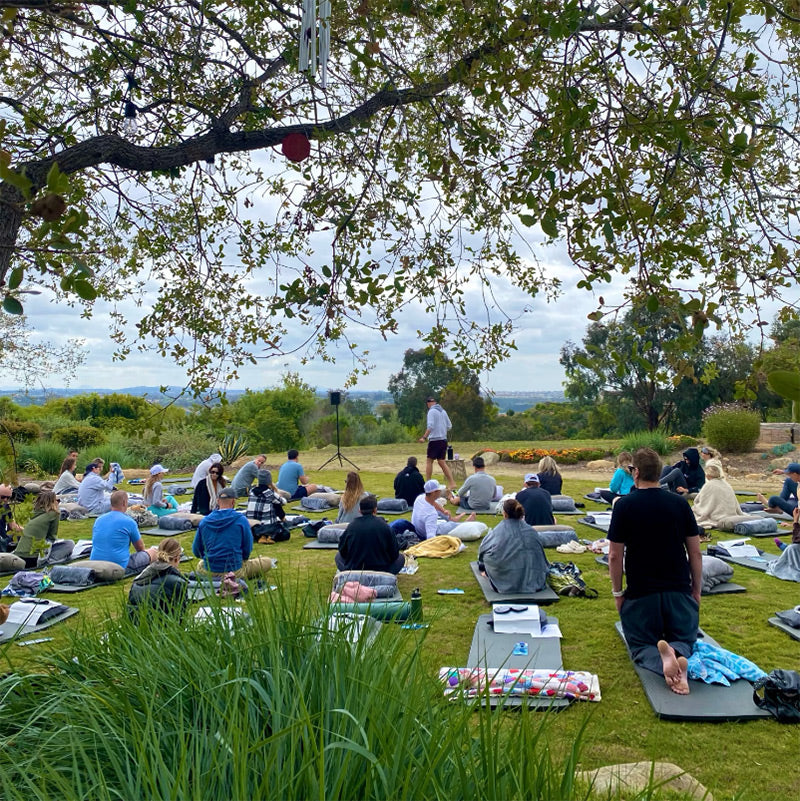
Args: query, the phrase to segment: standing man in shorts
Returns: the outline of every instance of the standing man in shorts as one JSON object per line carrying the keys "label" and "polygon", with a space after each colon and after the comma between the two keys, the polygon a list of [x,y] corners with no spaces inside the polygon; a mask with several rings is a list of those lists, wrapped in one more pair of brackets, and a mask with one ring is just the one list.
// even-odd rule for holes
{"label": "standing man in shorts", "polygon": [[448,487],[451,491],[455,490],[456,486],[446,461],[448,432],[452,428],[452,424],[446,412],[438,403],[435,397],[429,395],[426,400],[427,412],[426,429],[419,442],[428,440],[426,470],[426,481],[431,479],[434,461],[437,461],[448,483]]}

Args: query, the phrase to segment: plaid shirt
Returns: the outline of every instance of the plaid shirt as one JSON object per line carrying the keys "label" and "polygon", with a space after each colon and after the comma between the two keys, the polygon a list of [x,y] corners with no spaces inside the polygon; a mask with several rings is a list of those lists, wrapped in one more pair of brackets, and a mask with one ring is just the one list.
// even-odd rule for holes
{"label": "plaid shirt", "polygon": [[275,493],[271,489],[267,489],[262,492],[258,492],[258,486],[249,492],[248,503],[245,515],[248,519],[254,519],[259,521],[264,524],[270,525],[278,522],[278,516],[275,509],[274,504],[278,503]]}

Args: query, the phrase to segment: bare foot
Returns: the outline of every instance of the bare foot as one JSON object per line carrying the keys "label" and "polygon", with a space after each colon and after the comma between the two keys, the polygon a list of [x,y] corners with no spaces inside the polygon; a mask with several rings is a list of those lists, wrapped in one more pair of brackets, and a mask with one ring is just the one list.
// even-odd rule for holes
{"label": "bare foot", "polygon": [[688,665],[686,658],[682,656],[677,657],[673,648],[665,640],[660,640],[657,645],[662,661],[664,677],[667,685],[675,694],[685,695],[689,694],[688,677],[687,667]]}
{"label": "bare foot", "polygon": [[763,494],[759,493],[756,496],[758,502],[765,506],[765,507],[768,506],[768,501]]}
{"label": "bare foot", "polygon": [[466,522],[474,521],[476,518],[476,513],[474,512],[468,517]]}
{"label": "bare foot", "polygon": [[464,513],[463,512],[456,515],[451,515],[451,520],[454,521],[459,521],[464,517]]}

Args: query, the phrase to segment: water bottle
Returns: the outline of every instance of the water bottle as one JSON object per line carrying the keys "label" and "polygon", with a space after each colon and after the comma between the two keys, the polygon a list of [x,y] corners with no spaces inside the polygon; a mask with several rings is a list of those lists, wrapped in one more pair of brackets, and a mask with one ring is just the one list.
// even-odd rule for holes
{"label": "water bottle", "polygon": [[453,460],[453,447],[448,445],[447,450],[447,459],[451,461]]}
{"label": "water bottle", "polygon": [[417,621],[421,621],[423,618],[422,602],[421,593],[419,588],[415,588],[412,592],[410,599],[411,609],[409,619]]}

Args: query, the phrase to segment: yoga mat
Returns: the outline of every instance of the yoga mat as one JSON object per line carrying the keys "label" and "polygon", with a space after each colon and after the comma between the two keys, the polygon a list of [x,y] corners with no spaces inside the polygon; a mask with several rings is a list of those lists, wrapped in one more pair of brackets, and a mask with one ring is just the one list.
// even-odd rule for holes
{"label": "yoga mat", "polygon": [[[78,613],[80,609],[68,607],[53,601],[42,599],[35,599],[37,603],[33,604],[22,598],[11,606],[8,620],[0,627],[0,644],[15,638],[20,639],[39,632],[61,622]],[[59,610],[49,615],[50,610]]]}
{"label": "yoga mat", "polygon": [[[699,681],[690,681],[690,695],[682,696],[672,692],[666,685],[663,676],[634,664],[634,668],[639,676],[645,693],[657,717],[666,720],[704,722],[740,721],[769,717],[770,713],[757,707],[753,702],[753,689],[750,683],[742,679],[735,681],[728,687],[721,685],[709,685]],[[710,644],[719,647],[718,643],[711,637],[700,630],[698,636]],[[621,622],[617,621],[614,626],[628,649],[622,630]]]}
{"label": "yoga mat", "polygon": [[777,560],[779,556],[775,554],[768,554],[758,557],[735,557],[725,556],[721,554],[713,554],[724,561],[731,564],[760,571],[765,572],[769,563]]}
{"label": "yoga mat", "polygon": [[[732,582],[722,582],[709,590],[701,593],[702,596],[727,594],[741,593],[746,592],[746,588],[741,585],[736,584]],[[604,554],[596,557],[596,562],[608,568],[608,555]]]}
{"label": "yoga mat", "polygon": [[[491,625],[493,614],[484,614],[479,616],[474,632],[466,667],[536,669],[562,669],[563,663],[559,637],[535,638],[525,634],[496,633]],[[569,706],[571,702],[567,699],[555,699],[491,696],[486,700],[493,709],[500,705],[507,707],[518,707],[524,705],[532,709],[543,710],[548,709],[559,710]],[[514,655],[512,651],[518,642],[528,643],[528,655]],[[558,618],[548,616],[547,623],[558,624]]]}
{"label": "yoga mat", "polygon": [[306,515],[311,514],[324,514],[328,513],[332,511],[338,511],[338,506],[331,506],[327,508],[314,510],[305,508],[298,504],[290,507],[290,509],[301,513]]}
{"label": "yoga mat", "polygon": [[141,534],[158,537],[176,537],[185,534],[196,532],[196,527],[184,530],[170,530],[157,527],[151,527],[149,528],[139,530]]}
{"label": "yoga mat", "polygon": [[500,505],[500,501],[491,501],[488,509],[480,510],[468,508],[460,505],[457,508],[457,513],[461,513],[472,514],[473,512],[477,515],[493,515],[498,513]]}
{"label": "yoga mat", "polygon": [[558,601],[560,596],[548,586],[536,592],[518,593],[498,593],[492,586],[488,578],[480,574],[477,562],[471,562],[470,566],[481,588],[486,599],[489,603],[514,602],[519,601],[547,605]]}
{"label": "yoga mat", "polygon": [[321,542],[316,539],[312,539],[303,545],[303,549],[314,550],[338,550],[338,543]]}
{"label": "yoga mat", "polygon": [[132,577],[137,574],[126,574],[123,578],[116,581],[97,581],[91,584],[80,586],[54,583],[45,589],[44,592],[69,593],[75,593],[96,588],[102,586],[106,586],[121,583],[127,578]]}
{"label": "yoga mat", "polygon": [[768,618],[768,623],[773,626],[780,629],[785,632],[794,639],[800,641],[800,629],[794,628],[778,618],[773,616]]}
{"label": "yoga mat", "polygon": [[757,493],[753,491],[741,490],[734,490],[735,494],[739,496],[748,497],[753,497],[757,496]]}
{"label": "yoga mat", "polygon": [[412,615],[412,603],[402,601],[399,591],[391,599],[377,599],[369,603],[356,603],[338,602],[330,603],[328,607],[329,614],[358,614],[367,615],[378,620],[397,621],[408,620]]}
{"label": "yoga mat", "polygon": [[744,513],[756,517],[769,517],[779,521],[791,521],[793,520],[792,516],[783,512],[777,513],[772,513],[765,511],[748,512]]}
{"label": "yoga mat", "polygon": [[607,535],[610,528],[599,525],[595,522],[591,522],[585,517],[581,517],[577,522],[602,532]]}

